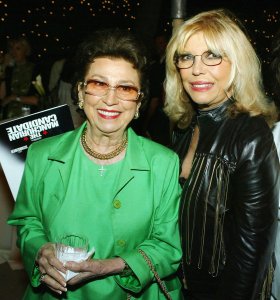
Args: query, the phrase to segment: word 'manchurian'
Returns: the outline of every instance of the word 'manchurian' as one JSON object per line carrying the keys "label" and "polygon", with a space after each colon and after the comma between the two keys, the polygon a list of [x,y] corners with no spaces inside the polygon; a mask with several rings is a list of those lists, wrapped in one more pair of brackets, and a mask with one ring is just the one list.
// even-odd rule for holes
{"label": "word 'manchurian'", "polygon": [[21,124],[6,128],[6,130],[8,134],[9,140],[12,141],[29,136],[31,140],[36,139],[41,136],[41,132],[47,130],[54,128],[59,126],[58,120],[56,114],[51,114],[53,115],[46,116],[41,118],[35,119],[31,121],[25,122]]}

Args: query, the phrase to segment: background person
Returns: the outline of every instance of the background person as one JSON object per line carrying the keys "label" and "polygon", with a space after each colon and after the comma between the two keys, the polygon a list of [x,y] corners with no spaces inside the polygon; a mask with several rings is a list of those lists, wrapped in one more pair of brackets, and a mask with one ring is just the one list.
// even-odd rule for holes
{"label": "background person", "polygon": [[1,85],[0,95],[2,96],[1,105],[3,109],[3,119],[18,117],[23,114],[22,107],[28,108],[29,113],[31,112],[35,112],[39,103],[39,96],[35,88],[32,83],[38,74],[34,63],[29,60],[31,53],[31,46],[27,39],[23,37],[18,37],[9,41],[9,53],[12,59],[10,64],[5,69],[5,77]]}
{"label": "background person", "polygon": [[50,75],[49,86],[49,97],[53,106],[65,104],[69,106],[70,111],[73,122],[75,128],[79,127],[85,120],[85,116],[82,110],[78,106],[72,96],[72,77],[74,72],[73,67],[74,69],[73,57],[74,49],[68,49],[67,53],[64,58],[59,60],[55,61],[51,69]]}
{"label": "background person", "polygon": [[[280,112],[280,29],[275,36],[272,45],[271,59],[272,58],[270,66],[269,81],[272,83],[271,86],[273,92],[274,100]],[[276,264],[273,281],[272,288],[272,293],[273,299],[280,300],[280,222],[280,191],[279,194],[279,198],[278,221],[278,228],[275,248]],[[278,153],[278,157],[280,158],[280,113],[278,116],[278,121],[273,128],[273,132],[274,138]]]}
{"label": "background person", "polygon": [[151,64],[150,73],[150,96],[145,111],[143,112],[142,119],[138,120],[142,122],[142,131],[144,135],[161,144],[166,146],[170,146],[170,126],[168,118],[163,110],[164,104],[164,89],[163,85],[165,78],[165,52],[166,46],[168,42],[168,35],[161,33],[154,37],[154,51],[155,53]]}
{"label": "background person", "polygon": [[179,155],[181,164],[180,182],[183,188],[181,202],[179,223],[183,250],[183,271],[188,293],[185,299],[230,300],[269,299],[272,275],[271,265],[276,235],[280,169],[276,149],[270,127],[276,120],[276,107],[266,99],[261,82],[260,63],[251,44],[239,25],[237,18],[224,10],[215,10],[201,13],[189,19],[176,30],[167,47],[166,111],[178,128],[174,134],[174,148]]}
{"label": "background person", "polygon": [[[87,121],[74,131],[34,143],[28,150],[26,165],[15,208],[9,219],[9,224],[18,226],[19,243],[24,263],[31,283],[26,292],[25,299],[57,299],[65,291],[67,299],[126,299],[128,293],[139,299],[160,299],[164,298],[147,263],[138,250],[143,250],[166,285],[173,300],[180,299],[181,287],[179,280],[174,274],[178,267],[181,256],[177,219],[180,189],[178,181],[179,169],[179,161],[177,155],[171,150],[142,137],[137,136],[128,126],[136,115],[147,90],[147,71],[148,61],[143,47],[139,41],[127,31],[114,29],[97,31],[81,45],[77,53],[77,71],[74,75],[76,96],[87,117]],[[95,247],[96,251],[92,259],[79,263],[68,263],[64,266],[55,256],[55,240],[66,231],[83,235],[89,238],[89,248]],[[66,283],[63,277],[58,271],[66,272],[66,268],[81,273]]]}

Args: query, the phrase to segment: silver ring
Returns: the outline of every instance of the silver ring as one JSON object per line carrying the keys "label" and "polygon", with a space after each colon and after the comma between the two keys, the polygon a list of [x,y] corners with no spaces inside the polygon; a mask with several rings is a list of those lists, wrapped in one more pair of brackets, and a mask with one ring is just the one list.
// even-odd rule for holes
{"label": "silver ring", "polygon": [[43,280],[47,274],[48,273],[41,273],[39,280],[39,282],[43,282]]}

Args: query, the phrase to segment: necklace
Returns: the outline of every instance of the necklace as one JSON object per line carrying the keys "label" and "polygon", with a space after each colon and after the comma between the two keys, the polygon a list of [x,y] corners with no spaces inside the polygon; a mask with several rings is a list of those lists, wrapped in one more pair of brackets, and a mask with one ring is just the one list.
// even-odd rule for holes
{"label": "necklace", "polygon": [[124,139],[123,139],[121,143],[116,149],[111,152],[104,154],[99,153],[91,149],[87,143],[86,136],[87,128],[85,128],[81,136],[81,142],[84,149],[89,155],[97,159],[102,160],[108,160],[113,158],[120,154],[126,147],[128,142],[127,137],[126,135]]}
{"label": "necklace", "polygon": [[107,171],[107,169],[105,169],[103,165],[98,169],[100,176],[103,176],[106,170]]}

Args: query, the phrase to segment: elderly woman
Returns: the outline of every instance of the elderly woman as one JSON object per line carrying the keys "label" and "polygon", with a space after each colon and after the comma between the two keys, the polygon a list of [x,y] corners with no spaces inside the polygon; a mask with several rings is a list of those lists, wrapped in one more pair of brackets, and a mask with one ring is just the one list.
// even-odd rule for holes
{"label": "elderly woman", "polygon": [[[129,32],[116,29],[98,31],[80,45],[77,55],[76,90],[80,108],[84,110],[87,120],[81,127],[71,132],[35,143],[29,148],[25,170],[13,213],[9,219],[9,224],[18,226],[19,243],[25,267],[30,278],[31,284],[26,291],[25,299],[59,299],[63,297],[70,299],[164,299],[163,293],[150,268],[154,268],[172,299],[180,299],[180,281],[174,274],[178,267],[181,255],[177,218],[178,214],[180,187],[178,182],[179,168],[179,159],[174,152],[147,139],[137,136],[129,127],[130,122],[137,116],[147,88],[147,71],[148,61],[142,44]],[[79,233],[88,238],[90,248],[95,247],[95,255],[86,261],[61,263],[55,256],[56,240],[66,232]],[[79,274],[66,282],[64,274],[68,269]]]}
{"label": "elderly woman", "polygon": [[264,299],[268,297],[272,275],[271,265],[276,234],[279,179],[280,168],[275,145],[269,126],[275,121],[276,113],[275,106],[268,102],[263,91],[261,81],[260,64],[254,50],[235,17],[223,10],[216,10],[201,13],[186,21],[176,30],[167,47],[166,111],[178,128],[174,133],[174,148],[179,155],[181,164],[180,182],[183,188],[181,199],[179,227],[181,234],[183,253],[183,262],[182,267],[188,295],[187,299],[227,300],[234,299],[243,300]]}

